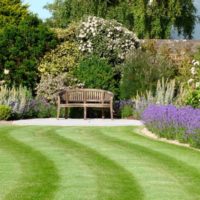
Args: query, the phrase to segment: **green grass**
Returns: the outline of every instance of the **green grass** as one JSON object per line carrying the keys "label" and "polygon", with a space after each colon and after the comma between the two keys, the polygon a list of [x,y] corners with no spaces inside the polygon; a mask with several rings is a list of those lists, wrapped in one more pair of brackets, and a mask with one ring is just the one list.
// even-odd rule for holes
{"label": "green grass", "polygon": [[26,127],[0,126],[0,200],[97,200],[200,200],[200,152],[195,150],[149,139],[137,134],[137,129],[133,127]]}

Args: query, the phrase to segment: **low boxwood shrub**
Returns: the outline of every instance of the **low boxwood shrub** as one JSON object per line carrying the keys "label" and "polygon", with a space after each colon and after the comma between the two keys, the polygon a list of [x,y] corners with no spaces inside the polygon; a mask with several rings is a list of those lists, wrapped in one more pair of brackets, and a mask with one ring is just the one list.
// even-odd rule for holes
{"label": "low boxwood shrub", "polygon": [[130,105],[124,105],[126,106],[122,107],[121,112],[121,117],[124,118],[132,117],[133,115],[133,107]]}
{"label": "low boxwood shrub", "polygon": [[5,120],[9,119],[10,115],[11,117],[11,112],[12,110],[9,106],[5,105],[0,105],[0,120]]}
{"label": "low boxwood shrub", "polygon": [[[33,100],[30,112],[32,117],[37,118],[55,118],[57,115],[57,105],[53,103],[51,103],[47,101],[43,98],[44,99],[40,98],[38,98]],[[61,109],[61,115],[65,116],[64,115],[64,109]]]}

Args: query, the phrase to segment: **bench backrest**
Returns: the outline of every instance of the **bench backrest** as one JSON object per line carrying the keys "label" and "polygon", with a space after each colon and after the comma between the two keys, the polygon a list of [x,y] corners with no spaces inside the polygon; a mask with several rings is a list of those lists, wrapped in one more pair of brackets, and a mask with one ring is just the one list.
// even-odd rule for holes
{"label": "bench backrest", "polygon": [[104,103],[109,102],[113,99],[114,94],[108,91],[97,89],[68,89],[63,92],[62,93],[62,100],[66,102],[67,103],[73,103],[71,102],[78,103],[90,103],[95,102],[100,103],[100,102]]}

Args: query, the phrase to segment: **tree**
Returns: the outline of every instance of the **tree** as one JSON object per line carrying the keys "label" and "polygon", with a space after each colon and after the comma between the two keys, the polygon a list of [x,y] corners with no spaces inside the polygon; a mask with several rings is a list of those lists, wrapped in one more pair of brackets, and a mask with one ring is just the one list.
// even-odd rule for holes
{"label": "tree", "polygon": [[0,0],[0,29],[1,29],[7,24],[17,24],[28,15],[28,6],[22,4],[21,0]]}
{"label": "tree", "polygon": [[52,14],[52,16],[48,21],[52,26],[56,26],[64,28],[71,22],[75,20],[76,21],[80,20],[83,16],[92,15],[105,18],[114,18],[118,19],[119,22],[126,22],[128,27],[128,24],[131,24],[130,21],[131,20],[127,21],[128,17],[132,16],[131,14],[131,10],[126,10],[129,8],[128,5],[128,0],[81,0],[81,4],[79,0],[55,0],[52,4],[48,4],[44,7],[49,10]]}
{"label": "tree", "polygon": [[46,5],[46,9],[47,9],[52,13],[52,17],[47,22],[52,26],[63,27],[67,27],[70,22],[79,20],[85,15],[91,15],[98,16],[104,18],[116,19],[119,22],[123,24],[128,28],[135,31],[140,38],[170,38],[171,30],[173,26],[177,28],[179,33],[183,33],[186,38],[191,38],[196,19],[196,10],[193,3],[193,0],[145,0],[147,1],[141,0],[81,0],[81,4],[79,0],[56,0],[52,3]]}
{"label": "tree", "polygon": [[192,0],[169,0],[165,1],[157,0],[152,0],[145,4],[143,0],[136,0],[133,5],[134,15],[134,27],[140,38],[169,38],[171,34],[171,30],[173,26],[177,29],[179,34],[183,34],[187,38],[192,38],[192,34],[196,20],[196,8],[195,8]]}
{"label": "tree", "polygon": [[8,73],[0,73],[0,80],[5,80],[7,85],[10,86],[14,84],[17,86],[21,85],[26,86],[29,88],[34,89],[38,78],[37,63],[38,65],[39,60],[43,55],[48,50],[55,47],[56,43],[57,43],[53,33],[46,27],[40,19],[33,15],[30,15],[20,21],[18,25],[13,24],[9,24],[4,27],[0,33],[0,72],[5,72],[6,69]]}

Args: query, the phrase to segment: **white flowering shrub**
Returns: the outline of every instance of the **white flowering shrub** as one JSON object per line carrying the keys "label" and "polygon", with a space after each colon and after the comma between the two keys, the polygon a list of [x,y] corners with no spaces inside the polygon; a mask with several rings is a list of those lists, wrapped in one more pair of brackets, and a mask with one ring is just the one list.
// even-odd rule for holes
{"label": "white flowering shrub", "polygon": [[119,23],[113,20],[107,20],[97,17],[89,16],[83,21],[81,23],[78,29],[77,38],[79,45],[79,49],[83,52],[88,53],[92,53],[98,55],[98,56],[107,58],[110,62],[115,64],[119,63],[124,60],[128,52],[136,49],[139,45],[139,41],[137,37],[134,33],[130,31]]}
{"label": "white flowering shrub", "polygon": [[190,71],[191,77],[188,81],[188,83],[191,87],[192,86],[193,89],[197,89],[199,88],[200,90],[200,62],[197,60],[192,60],[192,65]]}
{"label": "white flowering shrub", "polygon": [[194,60],[193,59],[192,64],[190,71],[190,79],[188,80],[188,84],[190,87],[189,86],[190,91],[186,101],[187,104],[192,106],[196,108],[200,108],[200,62],[198,60]]}

